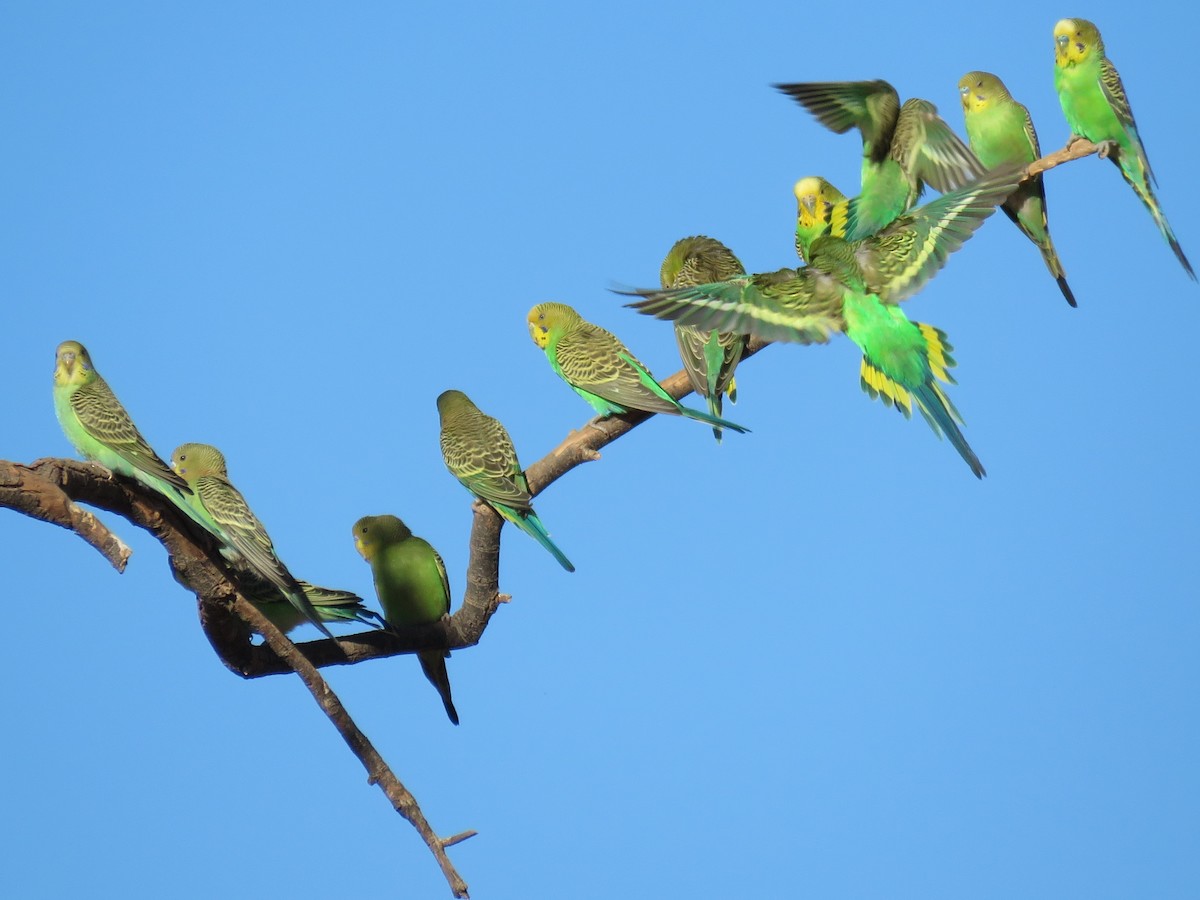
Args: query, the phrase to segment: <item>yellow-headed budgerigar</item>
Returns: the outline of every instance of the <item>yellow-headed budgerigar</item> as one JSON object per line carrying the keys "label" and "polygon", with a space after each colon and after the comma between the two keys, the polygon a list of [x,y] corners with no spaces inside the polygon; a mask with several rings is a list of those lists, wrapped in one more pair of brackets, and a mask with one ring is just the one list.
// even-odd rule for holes
{"label": "yellow-headed budgerigar", "polygon": [[719,417],[683,406],[656,381],[646,367],[610,332],[585,320],[575,309],[563,303],[545,302],[534,306],[527,315],[527,324],[534,343],[545,352],[553,370],[602,417],[637,410],[678,415],[741,433],[748,432],[746,428]]}
{"label": "yellow-headed budgerigar", "polygon": [[[450,593],[447,573],[441,557],[427,541],[414,535],[407,525],[395,515],[363,516],[353,526],[355,546],[371,568],[374,582],[386,622],[392,626],[435,623],[450,612]],[[457,726],[459,718],[453,703],[445,660],[451,654],[443,650],[423,650],[416,654],[426,677],[439,693],[449,719]]]}
{"label": "yellow-headed budgerigar", "polygon": [[1096,25],[1086,19],[1068,18],[1059,21],[1054,28],[1055,54],[1055,85],[1066,120],[1073,133],[1101,146],[1100,155],[1111,159],[1153,217],[1160,231],[1189,275],[1195,280],[1196,275],[1165,217],[1151,186],[1155,181],[1120,77],[1115,67],[1105,54],[1105,46]]}
{"label": "yellow-headed budgerigar", "polygon": [[[970,147],[983,165],[990,169],[1007,162],[1026,165],[1041,157],[1037,135],[1027,108],[1015,100],[998,77],[988,72],[972,71],[963,76],[958,83]],[[1077,305],[1049,233],[1043,176],[1039,173],[1021,183],[1002,206],[1005,213],[1039,249],[1046,265],[1068,303],[1073,307]]]}

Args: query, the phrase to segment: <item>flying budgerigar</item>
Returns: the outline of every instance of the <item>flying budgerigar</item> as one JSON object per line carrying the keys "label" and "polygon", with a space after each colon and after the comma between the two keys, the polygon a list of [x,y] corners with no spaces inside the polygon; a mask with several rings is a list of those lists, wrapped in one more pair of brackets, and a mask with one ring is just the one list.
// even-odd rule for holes
{"label": "flying budgerigar", "polygon": [[[747,335],[701,330],[676,323],[674,329],[681,358],[694,391],[707,399],[710,416],[720,417],[722,413],[722,394],[728,393],[732,402],[736,402],[735,370],[746,347]],[[745,273],[745,269],[729,248],[716,239],[700,235],[682,238],[671,247],[659,271],[662,288],[683,287],[723,280]],[[719,443],[722,437],[721,428],[714,426],[713,433]]]}
{"label": "flying budgerigar", "polygon": [[722,418],[681,405],[653,377],[647,368],[610,332],[585,320],[575,309],[563,303],[546,302],[533,306],[527,317],[528,328],[535,344],[544,350],[553,370],[602,417],[637,410],[678,415],[745,434],[748,429]]}
{"label": "flying budgerigar", "polygon": [[279,559],[269,536],[241,493],[229,479],[224,456],[217,448],[201,443],[186,443],[176,448],[172,455],[172,467],[192,491],[185,499],[205,528],[219,541],[221,554],[230,561],[236,571],[244,567],[286,597],[296,610],[328,637],[333,637],[303,588]]}
{"label": "flying budgerigar", "polygon": [[1154,178],[1120,77],[1115,67],[1105,54],[1105,47],[1097,26],[1086,19],[1068,18],[1059,21],[1054,28],[1055,54],[1055,86],[1068,124],[1074,134],[1101,146],[1100,155],[1111,159],[1153,217],[1160,231],[1189,275],[1196,280],[1196,275],[1165,217],[1153,190]]}
{"label": "flying budgerigar", "polygon": [[[447,573],[440,555],[427,541],[414,535],[407,525],[395,515],[363,516],[353,526],[355,546],[371,568],[376,589],[387,623],[392,626],[428,624],[438,621],[450,611],[450,593]],[[445,660],[451,654],[443,650],[423,650],[416,654],[426,677],[439,693],[449,719],[456,725],[460,723],[453,703]]]}
{"label": "flying budgerigar", "polygon": [[192,492],[186,483],[157,455],[138,430],[127,412],[104,379],[96,370],[88,352],[80,342],[68,340],[57,346],[54,378],[54,400],[57,417],[68,440],[83,457],[100,463],[115,473],[137,480],[163,495],[186,513],[192,515],[183,498]]}
{"label": "flying budgerigar", "polygon": [[861,384],[868,393],[910,415],[914,402],[936,433],[947,436],[978,478],[985,470],[961,433],[959,414],[937,382],[954,383],[947,370],[955,364],[943,332],[927,324],[911,322],[895,304],[914,294],[1012,191],[1023,176],[1020,167],[1005,166],[963,189],[946,194],[903,216],[875,236],[851,243],[827,233],[816,238],[809,249],[810,264],[803,269],[744,276],[687,289],[637,291],[645,299],[632,305],[643,313],[702,327],[751,333],[763,339],[811,343],[826,342],[833,333],[846,333],[862,350]]}
{"label": "flying budgerigar", "polygon": [[489,505],[504,518],[532,537],[554,556],[561,566],[571,573],[575,567],[554,543],[532,506],[532,497],[525,474],[519,462],[513,442],[502,423],[484,413],[461,391],[449,390],[438,396],[437,404],[440,420],[440,445],[444,461],[449,471],[475,496]]}
{"label": "flying budgerigar", "polygon": [[801,104],[829,129],[841,134],[857,126],[863,138],[862,182],[860,194],[846,203],[842,227],[840,213],[835,219],[834,234],[854,241],[878,232],[915,204],[927,184],[942,193],[958,190],[982,176],[986,172],[974,155],[939,115],[934,103],[914,97],[901,104],[895,88],[884,80],[849,82],[818,82],[779,84],[774,86]]}
{"label": "flying budgerigar", "polygon": [[[958,83],[969,142],[972,150],[984,166],[991,168],[1007,162],[1025,165],[1041,157],[1037,135],[1027,108],[1015,100],[998,77],[988,72],[974,71],[964,75]],[[1043,176],[1039,173],[1021,183],[1002,206],[1005,213],[1039,249],[1046,265],[1068,303],[1077,306],[1048,230]]]}

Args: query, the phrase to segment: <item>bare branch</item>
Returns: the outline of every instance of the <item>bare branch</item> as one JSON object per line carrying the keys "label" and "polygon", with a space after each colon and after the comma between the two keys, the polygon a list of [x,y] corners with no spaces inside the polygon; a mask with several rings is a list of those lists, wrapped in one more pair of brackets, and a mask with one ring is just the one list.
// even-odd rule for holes
{"label": "bare branch", "polygon": [[468,898],[467,886],[447,856],[445,848],[470,836],[476,832],[465,832],[452,838],[442,839],[436,835],[411,792],[402,784],[366,736],[356,725],[337,696],[306,656],[253,605],[240,596],[236,596],[232,605],[233,611],[255,631],[261,634],[279,659],[300,677],[318,704],[367,771],[369,783],[379,787],[397,812],[413,825],[437,860],[456,898]]}
{"label": "bare branch", "polygon": [[1085,157],[1100,151],[1102,147],[1081,137],[1075,137],[1062,149],[1051,153],[1029,164],[1026,168],[1026,177],[1028,178],[1056,167],[1066,162]]}
{"label": "bare branch", "polygon": [[93,514],[75,504],[61,487],[38,476],[28,467],[6,461],[0,461],[0,505],[73,531],[103,555],[118,572],[124,571],[132,551]]}

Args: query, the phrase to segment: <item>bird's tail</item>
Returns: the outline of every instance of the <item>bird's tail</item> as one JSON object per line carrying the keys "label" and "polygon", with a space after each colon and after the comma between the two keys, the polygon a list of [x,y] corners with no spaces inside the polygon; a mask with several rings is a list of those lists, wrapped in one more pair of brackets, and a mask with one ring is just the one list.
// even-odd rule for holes
{"label": "bird's tail", "polygon": [[959,427],[964,422],[956,408],[938,384],[938,380],[950,384],[956,383],[947,370],[956,364],[950,352],[953,348],[941,330],[924,323],[913,323],[919,331],[921,345],[917,348],[922,357],[927,374],[923,381],[909,387],[893,379],[873,360],[865,353],[861,365],[861,384],[864,391],[873,398],[879,398],[886,406],[894,406],[907,417],[911,417],[913,399],[932,430],[940,437],[944,434],[967,463],[976,477],[982,478],[986,473],[980,461],[965,439]]}
{"label": "bird's tail", "polygon": [[1144,156],[1122,150],[1118,153],[1109,155],[1117,165],[1125,179],[1130,185],[1151,214],[1157,226],[1186,272],[1193,280],[1197,280],[1197,276],[1172,230],[1151,187],[1149,169]]}
{"label": "bird's tail", "polygon": [[728,429],[740,433],[748,433],[749,429],[713,414],[707,413],[684,406],[679,404],[679,413],[684,417],[708,423],[716,428]]}
{"label": "bird's tail", "polygon": [[[720,383],[723,372],[725,359],[725,351],[721,345],[718,333],[714,331],[709,336],[704,345],[705,371],[707,385],[706,396],[709,412],[714,418],[720,418],[722,411],[722,387]],[[722,443],[722,429],[714,426],[713,433],[717,443]]]}
{"label": "bird's tail", "polygon": [[449,657],[449,651],[430,650],[418,652],[417,656],[425,676],[438,692],[441,698],[450,721],[455,725],[459,725],[459,717],[452,701],[451,690],[445,659]]}
{"label": "bird's tail", "polygon": [[1071,307],[1077,307],[1077,302],[1067,282],[1064,271],[1054,246],[1048,234],[1045,243],[1038,242],[1038,247],[1049,271],[1055,279],[1058,286],[1065,299]]}
{"label": "bird's tail", "polygon": [[567,572],[575,572],[575,567],[551,539],[544,525],[535,513],[531,510],[524,514],[502,505],[494,504],[494,508],[507,520],[532,537],[551,554]]}
{"label": "bird's tail", "polygon": [[325,622],[355,622],[375,628],[381,629],[385,627],[385,622],[379,614],[364,607],[362,598],[352,592],[316,586],[299,579],[299,584],[318,615]]}

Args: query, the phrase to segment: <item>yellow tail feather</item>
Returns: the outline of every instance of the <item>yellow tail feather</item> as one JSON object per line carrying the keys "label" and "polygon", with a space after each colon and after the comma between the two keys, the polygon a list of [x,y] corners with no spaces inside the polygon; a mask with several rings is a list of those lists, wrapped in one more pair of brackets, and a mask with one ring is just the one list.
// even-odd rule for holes
{"label": "yellow tail feather", "polygon": [[864,356],[861,366],[860,373],[862,388],[873,398],[880,398],[888,407],[893,405],[907,417],[911,417],[912,407],[912,397],[908,390],[874,366]]}

